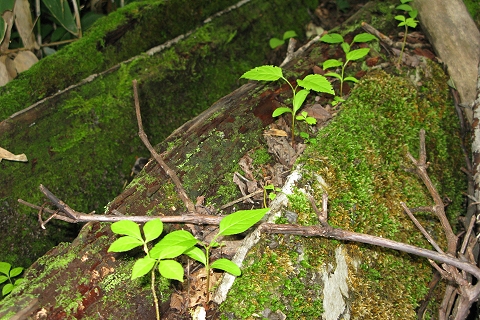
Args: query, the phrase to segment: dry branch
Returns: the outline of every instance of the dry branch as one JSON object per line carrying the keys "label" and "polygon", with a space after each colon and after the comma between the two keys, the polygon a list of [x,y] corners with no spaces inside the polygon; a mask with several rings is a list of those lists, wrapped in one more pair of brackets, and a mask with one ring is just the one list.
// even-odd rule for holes
{"label": "dry branch", "polygon": [[147,136],[144,131],[141,117],[137,86],[137,81],[133,79],[133,86],[135,106],[139,130],[138,134],[142,141],[150,152],[153,158],[158,162],[160,166],[165,172],[172,180],[175,186],[179,196],[183,202],[187,209],[190,214],[196,211],[194,203],[190,200],[180,180],[174,171],[167,165],[159,154],[158,154],[150,143]]}

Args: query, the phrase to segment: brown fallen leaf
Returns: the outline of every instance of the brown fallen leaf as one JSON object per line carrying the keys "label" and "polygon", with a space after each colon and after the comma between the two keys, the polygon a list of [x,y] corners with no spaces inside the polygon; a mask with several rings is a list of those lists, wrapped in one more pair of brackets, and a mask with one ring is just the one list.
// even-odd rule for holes
{"label": "brown fallen leaf", "polygon": [[0,161],[1,163],[2,159],[14,161],[18,161],[27,162],[28,160],[25,154],[23,154],[15,155],[7,150],[0,147]]}
{"label": "brown fallen leaf", "polygon": [[264,135],[273,136],[281,136],[286,137],[288,136],[286,132],[283,130],[271,128],[270,130],[264,131]]}

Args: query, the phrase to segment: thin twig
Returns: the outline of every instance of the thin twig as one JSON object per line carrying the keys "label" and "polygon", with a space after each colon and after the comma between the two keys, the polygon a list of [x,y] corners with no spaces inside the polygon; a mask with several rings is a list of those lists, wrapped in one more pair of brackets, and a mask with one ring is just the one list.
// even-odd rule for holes
{"label": "thin twig", "polygon": [[252,197],[256,195],[264,192],[264,190],[262,189],[246,195],[242,197],[232,201],[220,207],[219,210],[222,210],[235,204],[239,202],[243,201]]}
{"label": "thin twig", "polygon": [[137,80],[132,80],[133,86],[135,106],[137,119],[139,130],[138,134],[142,141],[155,159],[159,164],[164,171],[172,180],[177,190],[179,196],[190,213],[195,212],[195,207],[194,203],[190,200],[180,180],[175,172],[167,165],[159,154],[158,154],[150,143],[147,136],[144,131],[141,117],[137,86]]}
{"label": "thin twig", "polygon": [[442,249],[439,247],[435,241],[428,233],[412,213],[409,209],[404,202],[400,202],[401,205],[404,210],[417,227],[434,248],[440,253],[444,253]]}
{"label": "thin twig", "polygon": [[119,214],[117,215],[105,215],[87,214],[76,211],[59,199],[45,187],[41,185],[41,190],[53,203],[59,210],[53,210],[32,204],[18,198],[18,202],[25,205],[40,211],[51,214],[51,215],[46,221],[42,221],[40,216],[39,219],[39,223],[44,227],[46,223],[52,219],[60,220],[71,223],[96,222],[114,222],[124,220],[128,220],[141,223],[156,219],[160,219],[162,222],[169,223],[188,223],[202,225],[218,225],[224,216],[216,216],[186,213],[180,216],[127,216]]}

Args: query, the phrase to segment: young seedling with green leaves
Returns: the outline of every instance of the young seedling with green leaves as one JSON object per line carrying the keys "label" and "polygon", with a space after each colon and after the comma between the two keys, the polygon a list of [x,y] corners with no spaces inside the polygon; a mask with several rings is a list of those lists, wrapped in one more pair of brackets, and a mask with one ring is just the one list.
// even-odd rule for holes
{"label": "young seedling with green leaves", "polygon": [[274,49],[284,44],[287,39],[294,38],[298,36],[294,30],[288,30],[283,34],[283,38],[281,39],[275,38],[275,37],[270,39],[269,42],[270,47],[273,49]]}
{"label": "young seedling with green leaves", "polygon": [[185,252],[186,255],[195,260],[205,265],[207,294],[206,302],[210,301],[210,269],[219,269],[227,272],[235,276],[241,276],[241,269],[233,262],[225,258],[216,259],[213,263],[210,263],[210,253],[212,248],[220,246],[220,245],[216,240],[221,236],[226,236],[238,234],[244,232],[262,219],[269,210],[269,208],[262,208],[264,209],[243,210],[233,213],[225,217],[220,221],[218,233],[213,237],[210,243],[205,243],[198,240],[198,244],[204,248],[205,254],[199,247],[193,247]]}
{"label": "young seedling with green leaves", "polygon": [[9,263],[5,262],[0,262],[0,284],[8,281],[9,282],[5,284],[2,289],[2,295],[4,296],[8,295],[11,291],[21,283],[25,280],[22,278],[17,278],[15,281],[12,279],[18,276],[22,273],[24,269],[21,267],[17,267],[12,269],[12,267]]}
{"label": "young seedling with green leaves", "polygon": [[[294,144],[294,140],[295,120],[304,121],[310,124],[316,124],[316,119],[304,114],[297,116],[296,115],[299,109],[300,109],[311,90],[319,92],[335,95],[331,84],[324,76],[316,74],[308,75],[302,80],[297,80],[297,86],[294,88],[290,82],[283,76],[283,72],[280,67],[267,65],[254,68],[244,73],[241,78],[260,81],[275,81],[282,79],[289,85],[292,90],[293,95],[292,104],[292,108],[286,107],[280,107],[275,110],[271,116],[276,117],[286,113],[292,113],[291,140],[292,147]],[[298,88],[299,87],[304,88],[297,92]]]}
{"label": "young seedling with green leaves", "polygon": [[[137,260],[133,266],[131,278],[132,280],[151,272],[151,288],[154,299],[157,319],[160,319],[159,306],[155,288],[155,272],[157,268],[162,277],[183,282],[184,270],[181,264],[173,259],[184,254],[200,262],[205,265],[207,276],[207,303],[209,299],[210,269],[219,269],[237,276],[241,274],[239,267],[231,261],[223,258],[210,263],[210,252],[213,247],[220,246],[215,240],[220,236],[234,235],[245,231],[263,218],[269,208],[239,211],[223,218],[220,223],[218,234],[214,236],[210,243],[205,243],[198,240],[189,232],[184,230],[179,230],[166,234],[152,249],[148,248],[148,243],[158,238],[163,233],[163,222],[159,219],[148,221],[143,227],[143,237],[140,231],[139,225],[134,222],[126,220],[116,222],[111,225],[112,232],[123,236],[114,241],[109,247],[108,252],[124,252],[142,246],[146,256]],[[205,249],[205,254],[200,248],[194,247],[197,243]]]}
{"label": "young seedling with green leaves", "polygon": [[151,272],[151,288],[154,299],[156,314],[156,318],[160,319],[159,307],[158,300],[155,289],[155,271],[158,265],[158,270],[164,278],[177,280],[183,282],[184,269],[181,264],[172,259],[182,254],[197,243],[197,239],[189,232],[182,230],[173,231],[164,237],[150,250],[147,243],[158,238],[163,231],[163,222],[159,219],[155,219],[147,222],[143,227],[144,238],[140,231],[139,225],[132,221],[126,220],[116,222],[111,225],[112,231],[117,234],[124,235],[113,242],[108,249],[109,252],[125,252],[137,247],[142,246],[146,256],[137,260],[133,266],[131,278],[132,280]]}
{"label": "young seedling with green leaves", "polygon": [[[333,72],[329,72],[324,75],[329,76],[337,78],[340,82],[340,96],[344,95],[343,94],[343,83],[346,81],[350,81],[355,83],[359,80],[352,76],[345,77],[345,69],[347,65],[350,61],[355,61],[360,59],[366,56],[370,50],[369,48],[362,48],[354,50],[351,50],[352,45],[355,43],[365,43],[377,39],[376,37],[368,33],[362,33],[355,36],[351,44],[346,43],[341,35],[336,33],[331,34],[327,34],[321,37],[320,41],[322,41],[331,44],[335,44],[339,43],[343,50],[346,56],[345,62],[340,61],[342,60],[332,59],[326,60],[323,64],[323,69],[325,70],[334,67],[341,67],[341,74]],[[340,102],[343,99],[335,99],[336,103]]]}
{"label": "young seedling with green leaves", "polygon": [[415,18],[418,16],[418,11],[413,9],[408,3],[413,0],[401,0],[402,4],[396,7],[397,10],[402,10],[407,12],[409,16],[408,18],[403,15],[399,15],[395,16],[396,21],[397,20],[401,22],[397,25],[400,27],[404,27],[405,28],[403,41],[401,50],[397,64],[400,65],[405,47],[408,31],[408,27],[416,28],[418,22]]}
{"label": "young seedling with green leaves", "polygon": [[272,201],[276,198],[277,194],[275,193],[283,191],[280,188],[276,187],[272,184],[270,184],[263,187],[264,191],[264,207],[267,208],[266,197],[267,199],[267,192],[268,194],[268,198]]}

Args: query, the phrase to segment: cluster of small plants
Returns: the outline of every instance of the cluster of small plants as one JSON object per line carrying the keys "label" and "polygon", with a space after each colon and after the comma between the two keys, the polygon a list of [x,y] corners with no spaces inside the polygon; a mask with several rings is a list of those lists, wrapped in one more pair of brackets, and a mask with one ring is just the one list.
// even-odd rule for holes
{"label": "cluster of small plants", "polygon": [[[364,58],[370,50],[369,48],[363,48],[351,50],[353,43],[364,43],[378,39],[374,36],[367,33],[362,33],[357,35],[350,44],[344,41],[344,39],[339,33],[325,34],[320,40],[330,44],[340,44],[345,54],[345,62],[335,59],[326,60],[323,64],[323,70],[335,67],[341,67],[341,73],[329,72],[323,76],[318,74],[308,75],[303,79],[297,79],[295,88],[284,76],[282,68],[275,66],[267,65],[254,68],[244,73],[240,78],[259,81],[276,81],[281,79],[289,85],[292,91],[293,96],[292,101],[292,107],[284,106],[278,108],[273,111],[272,117],[277,117],[286,113],[291,113],[291,140],[293,146],[295,134],[295,121],[304,121],[310,125],[316,125],[316,119],[310,116],[304,111],[297,115],[311,90],[316,92],[329,94],[334,96],[332,105],[335,105],[345,100],[342,98],[343,86],[344,81],[359,82],[354,76],[345,76],[345,68],[349,62]],[[335,93],[331,83],[326,77],[330,77],[337,78],[340,82],[340,87],[339,96],[335,96]],[[306,139],[308,134],[301,136]]]}
{"label": "cluster of small plants", "polygon": [[[304,111],[297,115],[298,112],[311,90],[321,93],[325,93],[333,95],[332,106],[344,101],[343,96],[343,85],[345,81],[356,83],[359,81],[353,76],[346,76],[345,70],[349,62],[359,60],[365,57],[369,52],[371,48],[362,48],[351,50],[354,43],[366,43],[375,40],[379,40],[375,36],[368,33],[362,33],[355,36],[351,43],[345,42],[343,36],[337,33],[332,33],[321,36],[320,41],[331,44],[339,44],[345,54],[345,60],[335,59],[330,59],[323,62],[322,66],[324,70],[335,68],[339,68],[339,72],[333,71],[327,72],[324,76],[315,74],[306,76],[303,80],[296,80],[297,84],[295,88],[283,75],[283,71],[280,67],[272,66],[260,66],[246,72],[240,77],[248,80],[267,81],[276,81],[280,79],[284,81],[291,87],[293,95],[292,103],[292,107],[280,107],[273,111],[272,117],[277,117],[285,113],[290,113],[292,117],[291,134],[292,132],[292,146],[294,141],[295,129],[295,120],[300,121],[304,121],[310,125],[316,124],[316,119],[310,116]],[[400,21],[399,26],[405,28],[402,49],[399,56],[398,65],[402,61],[402,57],[407,39],[408,28],[415,28],[418,22],[416,18],[419,13],[408,4],[413,0],[400,0],[401,4],[396,7],[397,10],[402,10],[408,13],[408,17],[401,15],[395,16],[395,19]],[[285,40],[296,36],[295,32],[290,30],[285,32],[282,39],[274,38],[270,39],[270,46],[274,48],[285,43]],[[340,83],[340,88],[337,96],[335,94],[331,84],[326,77],[336,78]],[[301,137],[308,140],[308,134],[302,133]]]}
{"label": "cluster of small plants", "polygon": [[135,262],[132,270],[131,279],[135,279],[151,273],[151,288],[154,299],[157,319],[160,319],[159,306],[155,288],[155,274],[157,270],[162,277],[183,282],[184,272],[183,266],[174,259],[183,254],[199,262],[204,265],[207,277],[206,302],[209,302],[210,274],[210,269],[220,269],[238,277],[241,273],[240,268],[230,260],[223,258],[210,262],[210,253],[212,249],[221,245],[217,240],[220,236],[227,236],[242,233],[261,220],[269,209],[265,208],[262,209],[244,210],[233,213],[223,218],[220,223],[218,232],[208,244],[195,238],[190,232],[183,230],[174,231],[167,234],[150,249],[149,243],[160,237],[163,232],[163,222],[159,219],[150,220],[142,226],[143,236],[137,223],[127,220],[116,222],[111,225],[112,232],[123,236],[113,242],[108,249],[109,252],[124,252],[141,246],[146,255]]}

